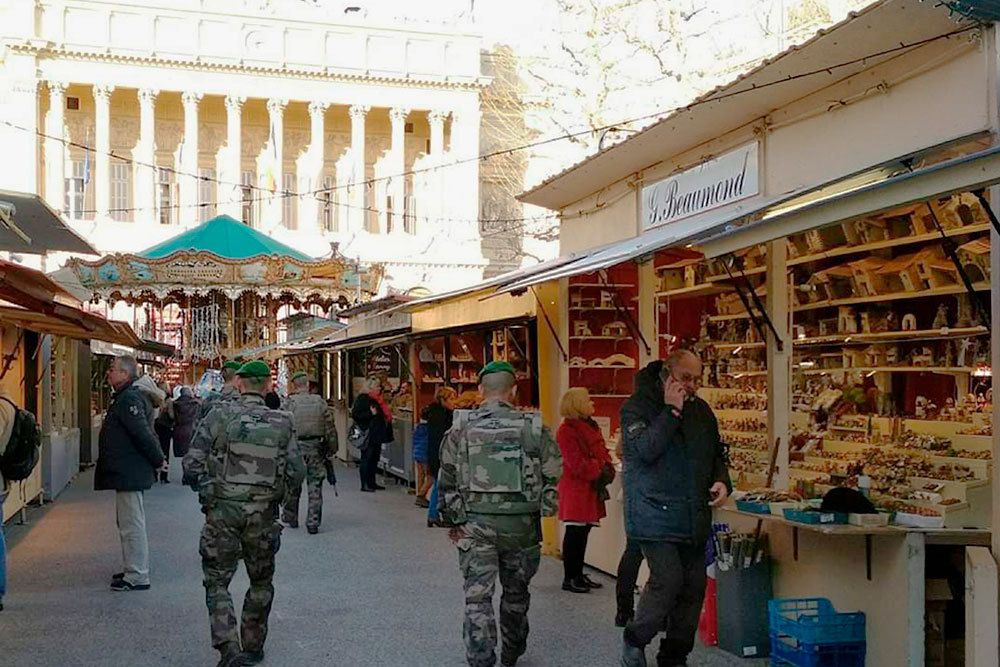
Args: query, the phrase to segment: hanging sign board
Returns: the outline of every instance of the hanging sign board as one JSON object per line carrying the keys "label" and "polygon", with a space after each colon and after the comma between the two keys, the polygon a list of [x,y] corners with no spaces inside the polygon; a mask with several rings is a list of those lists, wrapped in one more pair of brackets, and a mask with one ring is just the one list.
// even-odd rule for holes
{"label": "hanging sign board", "polygon": [[642,227],[643,231],[691,217],[759,194],[758,142],[753,142],[742,147],[650,185],[644,187],[642,193]]}

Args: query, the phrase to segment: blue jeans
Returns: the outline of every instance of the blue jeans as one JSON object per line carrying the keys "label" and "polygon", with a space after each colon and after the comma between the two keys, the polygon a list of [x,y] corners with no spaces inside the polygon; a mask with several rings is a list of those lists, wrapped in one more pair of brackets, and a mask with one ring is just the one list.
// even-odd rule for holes
{"label": "blue jeans", "polygon": [[429,503],[428,514],[428,520],[439,520],[438,505],[438,483],[436,477],[434,483]]}
{"label": "blue jeans", "polygon": [[0,601],[1,601],[6,592],[6,551],[4,533],[4,528],[0,522]]}

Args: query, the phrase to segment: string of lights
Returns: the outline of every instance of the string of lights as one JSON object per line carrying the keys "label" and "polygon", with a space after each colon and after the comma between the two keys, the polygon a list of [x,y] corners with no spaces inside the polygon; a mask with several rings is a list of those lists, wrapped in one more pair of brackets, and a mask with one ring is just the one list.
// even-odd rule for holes
{"label": "string of lights", "polygon": [[[437,165],[410,169],[397,174],[366,179],[303,192],[279,191],[252,184],[237,183],[201,174],[193,174],[168,166],[163,166],[134,159],[111,150],[105,152],[109,157],[131,165],[166,171],[175,175],[243,190],[247,189],[267,193],[264,197],[238,198],[226,201],[205,202],[148,207],[121,207],[107,210],[111,213],[124,213],[154,210],[213,207],[222,204],[242,204],[294,197],[316,196],[361,186],[371,187],[376,183],[473,163],[587,135],[594,135],[610,129],[663,117],[681,110],[688,111],[702,105],[727,99],[808,77],[833,73],[837,70],[872,59],[915,48],[965,33],[978,28],[978,23],[958,28],[946,33],[908,43],[901,43],[896,46],[841,62],[728,92],[708,95],[684,105],[610,123],[600,127],[565,133],[536,141],[488,152],[472,157],[458,159]],[[52,136],[38,129],[25,127],[6,120],[0,120],[2,124],[19,131],[31,132],[44,139],[63,143],[67,146],[87,151],[95,151],[93,147],[62,137]],[[555,214],[542,216],[494,220],[486,219],[423,218],[427,220],[470,223],[523,222],[556,218]],[[384,214],[390,212],[369,207],[358,207],[337,201],[336,205]],[[89,210],[80,213],[99,213]]]}

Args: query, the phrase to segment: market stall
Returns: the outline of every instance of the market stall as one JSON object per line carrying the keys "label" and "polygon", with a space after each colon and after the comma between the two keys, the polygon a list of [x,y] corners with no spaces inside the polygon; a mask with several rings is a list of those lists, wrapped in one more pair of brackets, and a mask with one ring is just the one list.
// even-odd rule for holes
{"label": "market stall", "polygon": [[[971,603],[997,597],[995,560],[981,546],[990,544],[993,509],[998,503],[991,359],[1000,339],[991,315],[1000,305],[1000,276],[993,269],[1000,229],[989,203],[1000,199],[997,100],[996,29],[924,3],[884,0],[614,146],[523,194],[523,201],[561,211],[563,261],[501,285],[500,291],[523,289],[541,281],[560,281],[564,339],[571,349],[560,387],[613,388],[594,376],[607,361],[600,310],[615,302],[609,284],[629,285],[624,266],[637,276],[634,341],[639,365],[681,343],[698,350],[705,363],[701,394],[716,411],[734,479],[765,514],[746,514],[733,503],[717,519],[752,530],[760,519],[769,538],[775,597],[828,597],[836,608],[866,612],[868,664],[942,664],[996,641],[996,616]],[[812,512],[809,502],[837,486],[859,488],[881,511],[849,527],[847,514]],[[623,546],[619,520],[610,515],[590,540],[587,562],[612,572]],[[967,604],[969,625],[936,626],[943,605],[951,619]],[[952,583],[948,601],[924,598],[944,578]],[[607,294],[587,296],[584,275],[597,276]],[[612,363],[631,364],[627,350]]]}

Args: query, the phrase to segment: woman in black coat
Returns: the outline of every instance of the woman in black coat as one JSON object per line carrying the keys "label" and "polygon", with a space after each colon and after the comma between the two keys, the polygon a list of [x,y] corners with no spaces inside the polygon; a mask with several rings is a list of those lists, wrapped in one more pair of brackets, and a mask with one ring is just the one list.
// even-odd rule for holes
{"label": "woman in black coat", "polygon": [[200,401],[195,397],[190,387],[181,387],[180,395],[173,403],[174,422],[173,441],[174,456],[182,459],[188,451],[193,436],[193,432],[201,410]]}
{"label": "woman in black coat", "polygon": [[352,408],[352,417],[355,423],[366,435],[361,452],[359,467],[361,482],[361,492],[372,492],[385,489],[377,483],[376,474],[383,444],[393,440],[390,414],[384,400],[380,400],[380,387],[377,381],[371,381],[368,392],[359,394]]}

